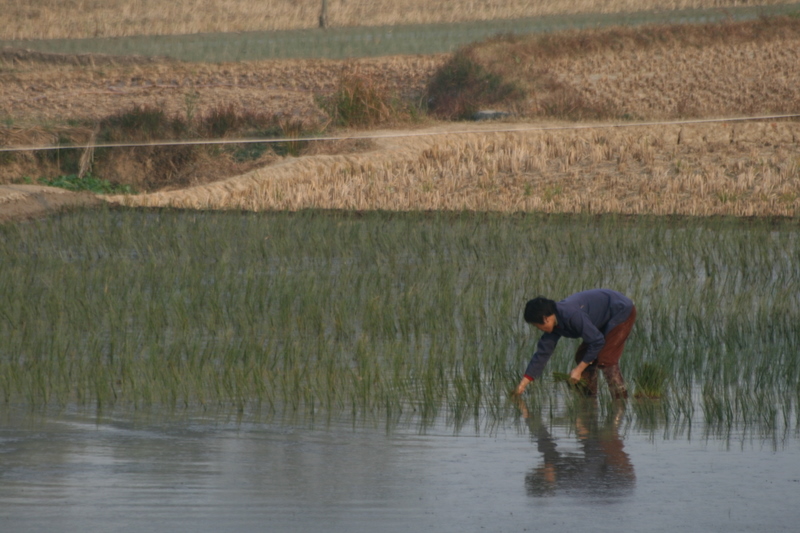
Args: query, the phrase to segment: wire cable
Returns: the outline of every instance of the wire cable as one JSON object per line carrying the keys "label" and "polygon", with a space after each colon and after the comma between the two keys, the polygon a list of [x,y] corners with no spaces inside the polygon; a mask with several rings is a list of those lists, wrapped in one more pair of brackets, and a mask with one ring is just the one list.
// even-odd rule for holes
{"label": "wire cable", "polygon": [[317,137],[265,138],[167,140],[148,142],[100,143],[77,145],[22,146],[12,146],[0,147],[0,152],[40,151],[74,149],[127,148],[202,145],[213,145],[302,142],[340,141],[345,140],[366,140],[474,134],[512,133],[598,129],[648,127],[661,126],[707,124],[711,123],[752,122],[785,119],[800,118],[800,114],[790,114],[683,120],[640,122],[611,123],[547,126],[522,125],[491,129],[469,129],[445,131],[399,132],[379,134],[340,135]]}

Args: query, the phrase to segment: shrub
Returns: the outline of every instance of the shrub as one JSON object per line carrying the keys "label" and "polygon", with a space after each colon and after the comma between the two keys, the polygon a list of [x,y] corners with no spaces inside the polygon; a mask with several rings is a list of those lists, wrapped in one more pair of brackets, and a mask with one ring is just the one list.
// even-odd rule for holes
{"label": "shrub", "polygon": [[[167,183],[185,184],[189,182],[188,171],[198,158],[200,150],[196,146],[184,145],[107,148],[98,148],[95,152],[95,170],[112,181],[130,183],[137,189],[146,189],[162,187]],[[189,135],[191,125],[182,116],[170,115],[161,107],[135,104],[128,109],[102,119],[98,124],[98,133],[97,138],[100,143],[136,143],[186,139]]]}
{"label": "shrub", "polygon": [[426,92],[429,111],[440,118],[449,119],[470,119],[480,108],[503,102],[509,104],[525,98],[525,91],[515,83],[507,81],[502,75],[490,71],[476,60],[471,48],[461,48],[436,73],[426,88]]}
{"label": "shrub", "polygon": [[242,114],[236,106],[232,104],[226,105],[219,105],[213,108],[205,115],[200,120],[200,126],[198,129],[202,132],[213,138],[225,137],[228,134],[241,128],[245,121]]}
{"label": "shrub", "polygon": [[242,108],[236,104],[230,103],[223,105],[217,105],[200,117],[197,129],[201,136],[213,138],[219,138],[234,134],[239,135],[247,131],[280,131],[280,119],[272,114],[267,114]]}
{"label": "shrub", "polygon": [[100,121],[98,138],[104,142],[146,141],[158,139],[179,138],[186,134],[189,129],[187,122],[178,116],[169,117],[164,110],[157,107],[142,105],[135,105],[130,109],[110,116]]}

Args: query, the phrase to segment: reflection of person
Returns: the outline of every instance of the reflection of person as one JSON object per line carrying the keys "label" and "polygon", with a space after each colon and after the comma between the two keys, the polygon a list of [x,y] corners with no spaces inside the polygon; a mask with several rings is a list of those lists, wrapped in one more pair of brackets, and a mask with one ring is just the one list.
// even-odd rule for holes
{"label": "reflection of person", "polygon": [[624,295],[616,291],[605,289],[593,289],[574,294],[559,302],[555,302],[541,296],[527,302],[524,314],[525,321],[533,325],[544,333],[539,340],[536,350],[515,392],[518,396],[523,393],[530,382],[541,377],[545,366],[561,337],[579,338],[583,341],[575,355],[576,367],[570,372],[570,379],[574,384],[584,378],[590,395],[597,395],[597,368],[602,369],[613,399],[627,398],[627,389],[619,367],[619,360],[636,318],[636,310],[632,301]]}
{"label": "reflection of person", "polygon": [[618,432],[617,425],[621,413],[603,427],[599,424],[594,410],[590,407],[585,419],[579,415],[576,421],[576,434],[581,452],[573,453],[562,453],[558,451],[556,442],[540,418],[527,420],[532,437],[536,439],[538,451],[543,455],[542,464],[525,475],[526,492],[531,496],[546,496],[553,495],[560,491],[577,496],[597,496],[605,498],[623,497],[631,494],[635,484],[635,471]]}

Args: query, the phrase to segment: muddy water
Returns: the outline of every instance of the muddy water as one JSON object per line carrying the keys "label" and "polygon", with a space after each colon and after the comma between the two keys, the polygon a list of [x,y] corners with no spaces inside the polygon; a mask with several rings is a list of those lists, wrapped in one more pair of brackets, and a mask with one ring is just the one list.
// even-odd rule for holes
{"label": "muddy water", "polygon": [[635,430],[626,417],[599,417],[590,409],[569,421],[532,419],[511,421],[490,430],[455,432],[445,424],[420,432],[417,427],[387,429],[339,424],[238,423],[212,417],[163,420],[125,415],[93,417],[74,412],[45,416],[9,411],[0,414],[0,532],[160,532],[183,531],[201,532],[522,531],[796,531],[800,513],[800,440],[794,437],[782,440],[690,438],[686,435],[667,437]]}

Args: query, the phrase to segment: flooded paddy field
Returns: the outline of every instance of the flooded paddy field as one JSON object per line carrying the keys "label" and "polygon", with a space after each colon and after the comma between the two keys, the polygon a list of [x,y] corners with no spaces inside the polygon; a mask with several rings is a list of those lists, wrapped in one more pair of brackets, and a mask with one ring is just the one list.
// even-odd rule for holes
{"label": "flooded paddy field", "polygon": [[597,531],[795,531],[800,512],[795,505],[800,481],[800,442],[794,438],[773,442],[730,435],[726,438],[654,435],[636,428],[629,418],[590,418],[591,408],[577,424],[565,418],[503,423],[478,434],[471,428],[455,434],[445,423],[428,428],[396,427],[391,432],[370,425],[345,422],[322,424],[237,421],[211,416],[165,419],[132,414],[93,416],[76,412],[46,416],[5,412],[0,429],[0,524],[4,531],[167,532],[319,531],[342,532],[585,530],[588,526]]}
{"label": "flooded paddy field", "polygon": [[[0,527],[4,531],[177,531],[410,531],[574,529],[673,531],[793,531],[800,514],[794,503],[800,480],[798,321],[800,314],[799,233],[796,221],[463,214],[324,213],[199,213],[102,209],[0,227]],[[569,369],[574,343],[561,342],[544,378],[530,387],[521,406],[509,399],[539,336],[521,320],[523,302],[539,293],[557,299],[590,286],[621,290],[634,299],[640,314],[621,364],[634,395],[646,369],[658,368],[666,377],[661,398],[612,402],[604,389],[595,403],[587,403],[548,374]]]}

